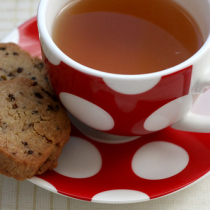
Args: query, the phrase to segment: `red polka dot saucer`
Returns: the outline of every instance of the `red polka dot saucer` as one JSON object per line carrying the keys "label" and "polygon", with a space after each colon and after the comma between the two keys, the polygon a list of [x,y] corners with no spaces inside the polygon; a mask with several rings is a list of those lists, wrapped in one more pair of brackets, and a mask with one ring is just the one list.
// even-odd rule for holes
{"label": "red polka dot saucer", "polygon": [[[184,128],[180,129],[171,127],[153,134],[141,137],[125,138],[119,138],[113,141],[104,140],[95,136],[93,138],[85,127],[80,125],[72,117],[72,121],[76,126],[72,125],[72,131],[69,143],[65,147],[59,159],[59,166],[52,171],[49,171],[40,176],[33,177],[29,181],[50,191],[73,198],[89,201],[103,203],[129,203],[140,202],[157,198],[176,192],[190,185],[208,174],[210,170],[210,128],[201,133],[193,131],[184,131]],[[14,42],[18,44],[33,55],[41,56],[37,27],[36,18],[32,18],[10,33],[3,41],[6,42]],[[197,99],[192,109],[193,113],[210,116],[210,90],[208,90]]]}

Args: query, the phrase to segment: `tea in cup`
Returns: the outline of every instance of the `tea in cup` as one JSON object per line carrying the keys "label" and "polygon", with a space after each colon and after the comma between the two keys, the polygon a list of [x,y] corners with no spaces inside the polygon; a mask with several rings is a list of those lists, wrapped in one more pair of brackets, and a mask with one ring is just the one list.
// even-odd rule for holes
{"label": "tea in cup", "polygon": [[[38,12],[38,26],[43,57],[47,70],[50,83],[63,104],[70,113],[80,121],[91,128],[111,134],[123,136],[136,136],[148,134],[165,128],[181,120],[187,125],[196,127],[202,117],[192,117],[191,109],[195,92],[209,84],[210,66],[210,11],[210,4],[208,0],[194,1],[188,0],[184,1],[178,0],[134,0],[130,1],[126,0],[117,1],[105,0],[101,1],[95,0],[41,0]],[[204,124],[210,127],[208,120]]]}

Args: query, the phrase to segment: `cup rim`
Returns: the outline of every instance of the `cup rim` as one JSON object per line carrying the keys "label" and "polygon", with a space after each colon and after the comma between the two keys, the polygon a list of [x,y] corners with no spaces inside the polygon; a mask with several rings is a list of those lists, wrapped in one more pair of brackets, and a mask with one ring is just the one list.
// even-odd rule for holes
{"label": "cup rim", "polygon": [[125,74],[118,74],[105,72],[95,69],[86,66],[76,61],[69,57],[59,49],[52,39],[47,28],[46,20],[46,16],[47,12],[46,11],[49,0],[40,0],[38,8],[37,19],[37,23],[39,32],[39,36],[41,36],[45,44],[49,50],[55,54],[57,58],[68,65],[77,70],[84,73],[95,76],[105,78],[125,79],[125,80],[129,79],[133,79],[135,80],[143,78],[143,79],[171,74],[184,69],[190,66],[191,66],[205,54],[210,48],[210,30],[208,31],[208,35],[204,43],[201,47],[196,53],[186,60],[179,64],[169,68],[155,72],[143,74],[131,74],[133,75]]}

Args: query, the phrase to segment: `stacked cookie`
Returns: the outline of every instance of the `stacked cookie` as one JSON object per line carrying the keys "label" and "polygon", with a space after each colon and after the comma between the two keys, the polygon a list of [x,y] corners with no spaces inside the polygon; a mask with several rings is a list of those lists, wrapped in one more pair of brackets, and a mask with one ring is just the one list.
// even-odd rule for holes
{"label": "stacked cookie", "polygon": [[48,82],[45,69],[42,61],[38,58],[33,58],[26,52],[21,49],[18,45],[10,43],[5,44],[1,43],[0,46],[0,129],[0,173],[14,178],[18,180],[22,180],[33,177],[34,175],[43,173],[49,169],[51,170],[57,166],[57,161],[62,149],[69,139],[70,131],[70,122],[66,111],[54,94]]}

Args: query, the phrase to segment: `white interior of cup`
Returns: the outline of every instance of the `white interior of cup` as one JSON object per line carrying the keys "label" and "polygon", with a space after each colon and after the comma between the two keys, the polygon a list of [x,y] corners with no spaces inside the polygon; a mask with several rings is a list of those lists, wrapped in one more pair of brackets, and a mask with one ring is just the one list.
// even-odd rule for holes
{"label": "white interior of cup", "polygon": [[[98,71],[90,68],[78,63],[67,56],[56,46],[51,37],[52,35],[53,24],[55,19],[59,12],[67,3],[72,2],[72,4],[82,0],[41,0],[38,11],[38,25],[39,31],[43,40],[47,46],[49,50],[55,54],[58,58],[72,67],[84,72],[98,76],[107,77],[127,77],[128,75],[112,74]],[[201,0],[197,1],[187,0],[172,0],[176,2],[188,11],[193,17],[197,23],[201,31],[205,42],[203,46],[197,53],[187,60],[180,64],[176,66],[172,67],[168,69],[153,73],[141,75],[129,75],[131,77],[143,76],[143,77],[159,74],[164,75],[175,71],[178,69],[182,69],[187,67],[192,64],[192,59],[199,59],[205,51],[210,49],[210,4],[209,0]]]}

